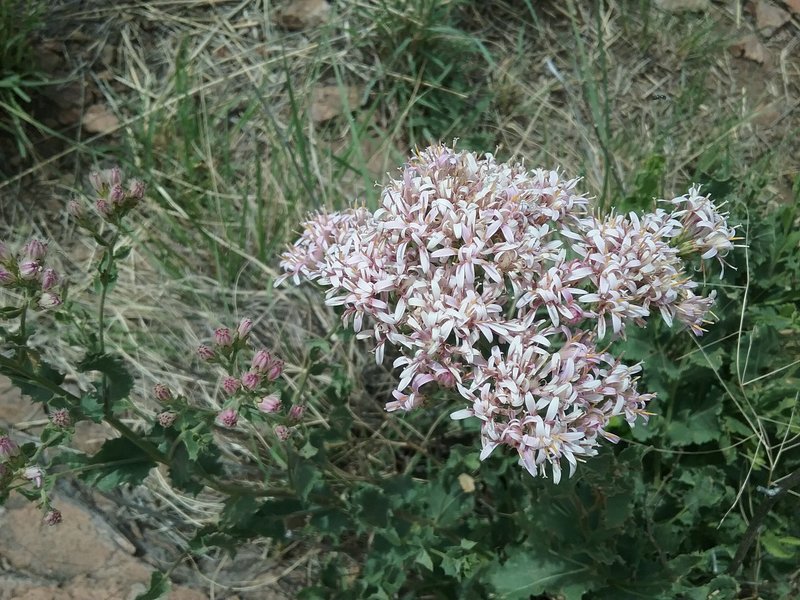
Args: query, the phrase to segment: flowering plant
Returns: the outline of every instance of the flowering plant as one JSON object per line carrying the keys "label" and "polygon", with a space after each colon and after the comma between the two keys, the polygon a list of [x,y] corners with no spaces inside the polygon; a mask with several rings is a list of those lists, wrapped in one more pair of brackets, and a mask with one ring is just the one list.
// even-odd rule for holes
{"label": "flowering plant", "polygon": [[716,294],[699,296],[685,260],[691,255],[722,260],[733,246],[735,232],[712,201],[695,187],[644,215],[592,215],[587,198],[576,191],[578,180],[566,180],[556,171],[535,170],[439,145],[417,152],[383,191],[380,207],[373,214],[364,208],[313,216],[301,236],[282,258],[283,275],[277,282],[309,280],[327,288],[326,304],[343,307],[343,323],[351,322],[360,339],[374,339],[376,362],[382,363],[387,343],[400,351],[392,366],[402,368],[399,383],[385,409],[409,411],[421,405],[432,388],[453,388],[468,407],[452,412],[452,419],[476,418],[481,421],[482,460],[499,445],[511,446],[528,472],[560,481],[564,459],[572,476],[578,462],[597,454],[599,439],[619,440],[608,428],[612,418],[623,415],[630,425],[648,418],[647,405],[655,395],[636,390],[641,364],[628,365],[610,351],[609,342],[657,313],[671,326],[675,320],[701,336]]}

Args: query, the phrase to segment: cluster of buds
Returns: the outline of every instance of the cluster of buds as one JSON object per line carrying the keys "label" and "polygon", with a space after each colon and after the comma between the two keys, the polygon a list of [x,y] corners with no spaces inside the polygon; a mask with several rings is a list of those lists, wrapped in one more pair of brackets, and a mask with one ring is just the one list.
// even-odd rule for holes
{"label": "cluster of buds", "polygon": [[562,460],[568,462],[571,476],[578,462],[596,454],[600,439],[617,440],[606,428],[613,417],[624,416],[630,425],[647,418],[646,406],[654,395],[637,392],[639,365],[626,365],[599,346],[601,341],[624,335],[626,325],[642,326],[650,315],[659,313],[668,324],[678,321],[700,335],[715,296],[696,296],[697,283],[692,281],[683,258],[692,253],[721,260],[733,248],[734,232],[723,215],[697,188],[648,214],[593,216],[588,210],[588,199],[575,191],[578,180],[564,180],[557,171],[529,170],[521,164],[498,163],[494,157],[436,146],[415,154],[384,190],[380,208],[373,213],[361,208],[339,213],[317,215],[307,222],[300,238],[282,257],[283,275],[277,280],[312,280],[327,288],[326,304],[343,307],[343,324],[351,322],[360,339],[374,339],[376,361],[381,364],[387,343],[400,350],[393,367],[402,367],[399,384],[386,410],[410,410],[420,405],[432,388],[454,388],[468,406],[451,414],[454,419],[474,417],[481,421],[482,460],[498,445],[510,446],[518,453],[520,462],[531,474],[561,479]]}
{"label": "cluster of buds", "polygon": [[[96,196],[94,203],[96,211],[104,220],[114,223],[118,223],[120,219],[139,204],[144,197],[145,187],[142,181],[134,179],[125,186],[121,170],[117,167],[91,173],[89,179]],[[81,205],[76,201],[72,201],[68,206],[68,212],[80,221],[85,218]]]}
{"label": "cluster of buds", "polygon": [[[226,371],[219,384],[226,398],[224,406],[215,419],[220,426],[227,428],[234,428],[240,423],[240,418],[249,414],[263,413],[280,419],[285,410],[278,392],[274,389],[283,372],[284,362],[265,349],[256,350],[248,362],[241,360],[243,351],[249,351],[248,344],[253,324],[252,320],[244,317],[235,329],[221,327],[215,330],[212,344],[200,344],[197,350],[197,355],[203,362],[220,365]],[[290,424],[299,422],[304,415],[305,407],[301,405],[290,406],[283,419]],[[275,436],[282,440],[288,438],[292,429],[280,423],[275,429]]]}
{"label": "cluster of buds", "polygon": [[43,309],[53,309],[62,303],[61,295],[57,289],[60,278],[55,270],[46,266],[45,261],[48,249],[47,244],[37,239],[30,239],[17,253],[13,252],[0,240],[0,286],[19,290],[35,301],[38,306]]}
{"label": "cluster of buds", "polygon": [[38,466],[27,463],[28,459],[24,455],[19,447],[13,439],[5,433],[0,432],[0,490],[15,482],[26,482],[41,494],[43,511],[45,511],[44,522],[49,525],[55,525],[61,522],[61,513],[50,507],[47,497],[47,491],[44,485],[45,472],[43,468]]}

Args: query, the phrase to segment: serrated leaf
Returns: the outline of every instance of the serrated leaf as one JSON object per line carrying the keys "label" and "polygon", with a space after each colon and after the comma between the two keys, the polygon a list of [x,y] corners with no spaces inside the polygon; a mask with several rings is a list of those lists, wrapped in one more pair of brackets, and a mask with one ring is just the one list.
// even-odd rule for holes
{"label": "serrated leaf", "polygon": [[128,371],[121,358],[110,354],[93,354],[86,357],[77,365],[80,372],[97,371],[103,373],[107,378],[107,388],[106,392],[109,400],[112,404],[117,401],[127,397],[132,389],[134,384],[134,379]]}
{"label": "serrated leaf", "polygon": [[141,483],[151,470],[156,465],[145,452],[132,442],[124,438],[116,438],[105,442],[100,450],[85,462],[86,466],[94,467],[82,472],[81,478],[103,491],[110,491],[124,484],[137,485]]}
{"label": "serrated leaf", "polygon": [[135,600],[165,600],[168,598],[171,591],[171,583],[168,577],[162,573],[157,571],[152,574],[148,590],[136,596]]}
{"label": "serrated leaf", "polygon": [[432,572],[434,569],[433,563],[431,557],[425,549],[421,549],[415,558],[415,563],[420,564]]}
{"label": "serrated leaf", "polygon": [[580,598],[581,594],[592,589],[589,577],[590,573],[587,567],[567,562],[553,555],[536,552],[532,550],[518,549],[501,565],[497,565],[491,568],[488,579],[501,598],[508,600],[528,600],[531,595],[549,594],[553,595],[569,591],[571,598]]}

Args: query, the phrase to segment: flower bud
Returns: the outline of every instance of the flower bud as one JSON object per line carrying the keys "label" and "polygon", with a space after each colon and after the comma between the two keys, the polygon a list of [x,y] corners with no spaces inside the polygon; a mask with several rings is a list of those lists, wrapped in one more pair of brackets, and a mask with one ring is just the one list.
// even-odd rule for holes
{"label": "flower bud", "polygon": [[250,390],[255,390],[259,385],[261,381],[261,375],[253,371],[249,371],[243,375],[241,380],[244,387]]}
{"label": "flower bud", "polygon": [[5,461],[18,455],[19,453],[19,447],[8,435],[0,435],[0,460]]}
{"label": "flower bud", "polygon": [[13,284],[16,280],[15,276],[9,271],[2,267],[0,267],[0,285],[7,286]]}
{"label": "flower bud", "polygon": [[109,203],[102,199],[96,201],[95,205],[98,212],[103,218],[108,219],[113,213],[113,207]]}
{"label": "flower bud", "polygon": [[172,391],[163,383],[159,383],[154,386],[153,391],[155,398],[160,402],[167,402],[173,399]]}
{"label": "flower bud", "polygon": [[261,371],[266,371],[271,362],[271,356],[269,352],[263,349],[256,352],[251,362],[251,365],[254,370]]}
{"label": "flower bud", "polygon": [[269,381],[274,381],[278,379],[282,373],[284,364],[282,360],[274,360],[269,366],[267,370],[266,376]]}
{"label": "flower bud", "polygon": [[84,208],[82,204],[75,200],[70,200],[67,204],[66,210],[70,216],[78,220],[82,219],[85,215]]}
{"label": "flower bud", "polygon": [[238,415],[236,411],[232,408],[228,408],[220,412],[217,417],[217,421],[222,425],[229,428],[232,428],[236,426],[238,422]]}
{"label": "flower bud", "polygon": [[197,349],[197,353],[200,359],[206,362],[212,360],[215,356],[214,352],[211,348],[206,345],[202,344]]}
{"label": "flower bud", "polygon": [[239,339],[245,339],[248,335],[252,329],[253,323],[251,319],[247,318],[243,318],[240,322],[237,329],[237,335]]}
{"label": "flower bud", "polygon": [[36,260],[26,260],[19,265],[19,269],[20,277],[25,280],[31,281],[37,278],[41,271],[41,266]]}
{"label": "flower bud", "polygon": [[119,167],[115,166],[108,170],[107,171],[107,180],[111,186],[120,185],[122,181],[122,173]]}
{"label": "flower bud", "polygon": [[39,299],[38,303],[41,308],[46,310],[58,307],[63,303],[59,295],[54,293],[48,292],[44,292]]}
{"label": "flower bud", "polygon": [[56,426],[60,428],[66,428],[70,426],[72,422],[69,411],[65,408],[63,408],[52,411],[49,416],[51,422]]}
{"label": "flower bud", "polygon": [[305,412],[305,406],[301,405],[295,405],[290,408],[289,414],[289,419],[296,422],[302,420]]}
{"label": "flower bud", "polygon": [[450,388],[454,387],[456,383],[456,379],[454,375],[448,370],[440,371],[436,376],[436,380],[441,386],[445,387]]}
{"label": "flower bud", "polygon": [[164,411],[159,413],[157,417],[159,424],[162,428],[166,429],[170,427],[174,424],[177,415],[173,412],[169,411]]}
{"label": "flower bud", "polygon": [[39,467],[33,466],[35,467],[28,467],[25,469],[23,474],[24,478],[29,480],[33,482],[36,488],[41,488],[44,474],[44,471]]}
{"label": "flower bud", "polygon": [[240,388],[241,382],[236,378],[228,376],[223,379],[222,386],[224,390],[228,395],[232,395],[236,393]]}
{"label": "flower bud", "polygon": [[125,192],[123,188],[120,184],[115,184],[111,189],[109,194],[109,198],[113,204],[121,204],[125,199]]}
{"label": "flower bud", "polygon": [[105,192],[105,181],[101,173],[96,171],[92,171],[89,176],[89,180],[92,187],[97,193],[102,194]]}
{"label": "flower bud", "polygon": [[135,179],[130,182],[129,187],[129,196],[134,199],[139,200],[143,198],[145,193],[145,184],[141,180]]}
{"label": "flower bud", "polygon": [[270,395],[263,397],[259,403],[257,404],[257,408],[262,412],[269,414],[278,412],[280,410],[281,402],[280,397],[276,394],[270,394]]}
{"label": "flower bud", "polygon": [[50,526],[54,526],[62,522],[62,514],[59,510],[51,509],[46,514],[43,519],[43,522]]}
{"label": "flower bud", "polygon": [[31,260],[38,261],[44,258],[47,252],[47,244],[35,239],[31,239],[23,248],[23,254]]}
{"label": "flower bud", "polygon": [[223,347],[227,347],[232,345],[233,341],[230,329],[224,327],[220,328],[215,331],[215,342],[218,346]]}
{"label": "flower bud", "polygon": [[291,435],[291,430],[287,427],[283,425],[277,425],[274,429],[274,431],[279,440],[284,441],[288,440]]}
{"label": "flower bud", "polygon": [[43,271],[42,278],[42,290],[46,291],[52,288],[58,281],[58,275],[52,268],[48,268]]}

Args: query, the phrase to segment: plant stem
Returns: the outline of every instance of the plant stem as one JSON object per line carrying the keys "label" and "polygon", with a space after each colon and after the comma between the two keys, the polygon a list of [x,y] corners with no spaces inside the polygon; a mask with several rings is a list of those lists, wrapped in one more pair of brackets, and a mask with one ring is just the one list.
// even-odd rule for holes
{"label": "plant stem", "polygon": [[783,479],[780,485],[769,488],[775,492],[768,496],[759,507],[753,515],[747,529],[727,570],[729,575],[734,575],[742,564],[750,547],[760,532],[763,524],[774,504],[794,486],[800,483],[800,468]]}

